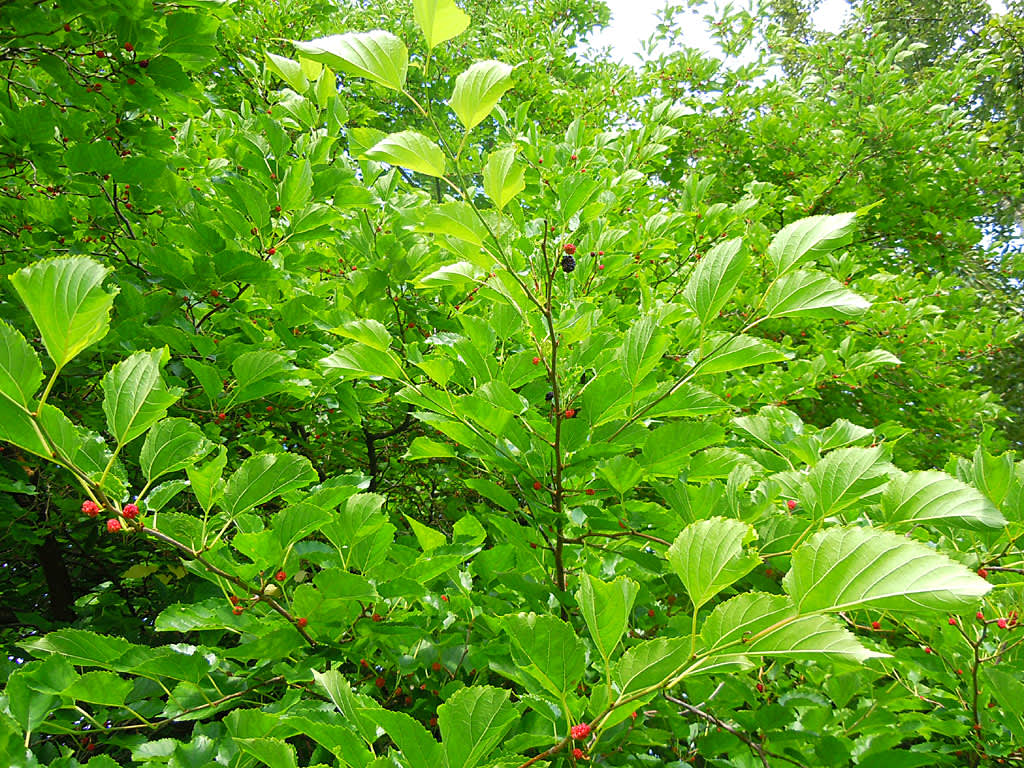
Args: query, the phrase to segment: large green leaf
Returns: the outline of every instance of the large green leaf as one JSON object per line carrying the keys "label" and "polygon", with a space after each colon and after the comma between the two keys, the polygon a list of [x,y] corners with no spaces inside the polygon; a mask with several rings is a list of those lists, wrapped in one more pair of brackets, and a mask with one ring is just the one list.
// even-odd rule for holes
{"label": "large green leaf", "polygon": [[481,61],[475,63],[457,77],[450,103],[451,107],[467,131],[471,130],[490,114],[504,93],[512,87],[511,74],[514,67],[499,61]]}
{"label": "large green leaf", "polygon": [[754,555],[744,551],[744,547],[757,537],[751,525],[734,520],[718,517],[713,517],[689,525],[680,532],[665,554],[670,566],[683,583],[696,610],[721,591],[751,571],[761,561]]}
{"label": "large green leaf", "polygon": [[450,202],[428,210],[423,221],[416,230],[422,232],[448,235],[478,246],[482,246],[487,236],[487,232],[470,206],[463,202]]}
{"label": "large green leaf", "polygon": [[437,718],[447,759],[447,768],[475,768],[496,748],[507,731],[519,719],[516,710],[509,700],[509,691],[489,686],[475,685],[455,691],[437,711]]}
{"label": "large green leaf", "polygon": [[484,166],[483,173],[483,182],[484,190],[496,207],[500,210],[517,195],[525,189],[525,174],[522,165],[515,160],[515,147],[508,146],[490,153]]}
{"label": "large green leaf", "polygon": [[423,134],[410,130],[387,135],[364,153],[370,159],[384,162],[435,177],[443,177],[445,170],[445,157],[440,147]]}
{"label": "large green leaf", "polygon": [[822,517],[839,513],[860,501],[875,498],[889,479],[892,465],[885,459],[881,447],[846,447],[833,451],[815,465],[809,473],[806,482],[813,495],[805,500]]}
{"label": "large green leaf", "polygon": [[294,42],[295,47],[307,58],[320,62],[348,74],[367,78],[383,86],[397,90],[404,88],[408,66],[408,51],[404,43],[396,36],[386,31],[375,30],[369,32],[334,35],[305,42]]}
{"label": "large green leaf", "polygon": [[455,4],[454,0],[414,0],[413,5],[414,18],[417,24],[423,32],[428,48],[432,49],[438,45],[459,35],[467,28],[470,22],[470,17]]}
{"label": "large green leaf", "polygon": [[270,52],[265,52],[268,69],[276,74],[293,89],[300,94],[304,93],[308,87],[309,83],[299,62],[292,59],[280,56]]}
{"label": "large green leaf", "polygon": [[403,381],[403,372],[400,360],[390,350],[381,350],[362,343],[356,343],[347,346],[323,359],[321,363],[324,367],[337,370],[348,376],[359,377],[384,377]]}
{"label": "large green leaf", "polygon": [[984,494],[943,472],[937,471],[923,471],[905,474],[893,479],[882,495],[881,504],[884,519],[888,524],[899,527],[923,524],[981,529],[1002,528],[1007,522],[995,506]]}
{"label": "large green leaf", "polygon": [[814,270],[801,270],[779,277],[765,296],[766,315],[773,318],[786,316],[819,319],[835,318],[846,319],[860,315],[870,307],[870,302],[846,288],[832,277]]}
{"label": "large green leaf", "polygon": [[38,356],[25,339],[22,334],[4,321],[0,319],[0,395],[4,396],[25,410],[29,410],[29,405],[42,380],[42,368]]}
{"label": "large green leaf", "polygon": [[686,284],[682,296],[698,316],[702,325],[706,325],[717,316],[719,312],[729,299],[742,277],[748,262],[741,238],[735,238],[716,245],[698,262]]}
{"label": "large green leaf", "polygon": [[768,256],[775,266],[778,273],[783,274],[803,261],[828,252],[848,242],[854,229],[855,213],[844,213],[833,215],[808,217],[789,224],[775,235],[767,251]]}
{"label": "large green leaf", "polygon": [[169,358],[169,351],[165,348],[136,352],[116,365],[104,376],[101,385],[104,394],[103,409],[107,419],[108,429],[117,442],[122,445],[141,435],[158,421],[166,416],[167,408],[177,400],[183,392],[179,388],[168,389],[162,379],[160,370]]}
{"label": "large green leaf", "polygon": [[227,481],[220,506],[229,516],[233,517],[289,491],[304,487],[317,480],[318,476],[307,457],[291,454],[260,454],[248,458]]}
{"label": "large green leaf", "polygon": [[712,334],[707,345],[706,357],[699,363],[698,372],[703,375],[730,371],[785,360],[792,357],[791,353],[762,340],[747,335],[727,336],[723,334]]}
{"label": "large green leaf", "polygon": [[350,683],[336,670],[328,670],[323,673],[313,670],[314,679],[323,689],[350,726],[356,729],[368,744],[372,744],[377,739],[377,730],[375,725],[361,713],[360,703],[352,691]]}
{"label": "large green leaf", "polygon": [[514,645],[524,657],[521,666],[536,679],[551,693],[560,697],[573,690],[585,671],[585,655],[583,646],[570,625],[552,615],[522,614],[505,616],[503,620]]}
{"label": "large green leaf", "polygon": [[676,638],[659,638],[643,642],[627,650],[614,666],[612,673],[612,682],[621,699],[667,680],[681,669],[690,658],[690,642],[688,638],[674,637]]}
{"label": "large green leaf", "polygon": [[444,757],[441,746],[419,721],[404,713],[383,709],[374,709],[372,715],[375,722],[384,729],[399,749],[411,768],[437,768],[444,765]]}
{"label": "large green leaf", "polygon": [[659,330],[656,319],[649,315],[646,315],[633,324],[627,332],[618,353],[618,357],[622,365],[623,375],[633,389],[658,365],[668,345],[670,339]]}
{"label": "large green leaf", "polygon": [[241,751],[255,758],[262,764],[276,768],[297,768],[297,759],[295,747],[291,744],[279,738],[262,737],[260,738],[235,738],[231,741],[238,746]]}
{"label": "large green leaf", "polygon": [[607,662],[628,626],[628,622],[640,585],[623,575],[610,582],[605,582],[587,573],[581,580],[576,596],[582,614],[599,653]]}
{"label": "large green leaf", "polygon": [[991,588],[990,584],[964,567],[926,545],[889,532],[864,527],[848,526],[828,528],[814,535],[793,553],[791,568],[783,581],[785,588],[802,614],[818,611],[834,612],[859,608],[900,611],[952,611],[972,609]]}
{"label": "large green leaf", "polygon": [[13,274],[10,278],[18,295],[29,310],[50,356],[59,370],[80,352],[105,336],[109,328],[111,306],[117,291],[105,291],[101,286],[109,270],[91,259],[83,257],[73,257],[39,261]]}
{"label": "large green leaf", "polygon": [[187,419],[181,418],[169,418],[158,422],[147,434],[139,458],[140,465],[148,481],[151,482],[162,475],[185,469],[208,454],[215,447],[205,436],[199,427]]}

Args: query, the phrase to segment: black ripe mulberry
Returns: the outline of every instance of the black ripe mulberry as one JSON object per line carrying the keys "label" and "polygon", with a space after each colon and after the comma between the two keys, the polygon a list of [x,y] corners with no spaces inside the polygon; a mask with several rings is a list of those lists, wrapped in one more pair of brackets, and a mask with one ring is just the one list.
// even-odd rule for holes
{"label": "black ripe mulberry", "polygon": [[565,273],[570,273],[574,271],[576,267],[576,262],[574,258],[571,254],[567,253],[563,255],[562,262],[562,268]]}

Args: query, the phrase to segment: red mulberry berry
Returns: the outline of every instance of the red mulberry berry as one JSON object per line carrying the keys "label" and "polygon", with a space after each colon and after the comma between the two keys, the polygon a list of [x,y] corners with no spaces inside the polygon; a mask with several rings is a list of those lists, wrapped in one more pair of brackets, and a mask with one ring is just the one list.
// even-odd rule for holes
{"label": "red mulberry berry", "polygon": [[539,481],[535,481],[533,484],[533,488],[538,491],[542,489],[542,485]]}
{"label": "red mulberry berry", "polygon": [[573,256],[576,252],[576,247],[573,243],[568,243],[563,246],[563,251],[566,255]]}
{"label": "red mulberry berry", "polygon": [[585,753],[582,749],[577,747],[578,748],[574,748],[572,753],[574,758],[578,760],[582,760],[586,759]]}
{"label": "red mulberry berry", "polygon": [[987,569],[983,568],[979,568],[981,569],[978,569],[977,573],[981,578],[986,579],[987,579],[988,573]]}
{"label": "red mulberry berry", "polygon": [[373,613],[371,619],[375,622],[379,622],[383,621],[383,617],[378,613]]}
{"label": "red mulberry berry", "polygon": [[284,582],[287,577],[285,570],[279,570],[275,575],[275,579],[279,582]]}
{"label": "red mulberry berry", "polygon": [[442,666],[439,662],[436,662],[432,663],[431,667],[433,671],[437,672],[441,670]]}
{"label": "red mulberry berry", "polygon": [[81,509],[83,514],[91,518],[98,516],[99,508],[97,504],[90,500],[83,502]]}
{"label": "red mulberry berry", "polygon": [[308,625],[308,620],[304,617],[300,617],[297,621],[297,624],[299,628],[304,628]]}
{"label": "red mulberry berry", "polygon": [[239,598],[235,595],[230,595],[229,598],[229,602],[234,606],[238,605],[239,603]]}
{"label": "red mulberry berry", "polygon": [[586,495],[591,496],[595,495],[596,491],[593,489],[586,489],[585,492]]}
{"label": "red mulberry berry", "polygon": [[122,529],[122,525],[119,519],[112,518],[107,520],[107,524],[106,522],[108,532],[112,533],[116,533]]}
{"label": "red mulberry berry", "polygon": [[787,501],[787,506],[790,511],[794,510],[796,508],[797,504],[796,500],[791,499]]}
{"label": "red mulberry berry", "polygon": [[1006,629],[1008,625],[1008,621],[1004,618],[999,618],[997,621],[997,626],[1001,629]]}
{"label": "red mulberry berry", "polygon": [[375,686],[378,688],[382,688],[386,685],[386,681],[383,677],[378,677],[375,681]]}
{"label": "red mulberry berry", "polygon": [[956,626],[957,622],[956,618],[954,617],[949,617],[948,620],[948,624],[951,626]]}
{"label": "red mulberry berry", "polygon": [[587,738],[591,731],[591,726],[587,723],[581,723],[571,727],[570,734],[573,739],[580,740]]}
{"label": "red mulberry berry", "polygon": [[139,509],[134,503],[130,503],[125,505],[122,511],[123,517],[130,520],[136,518],[139,513]]}
{"label": "red mulberry berry", "polygon": [[881,625],[879,621],[872,621],[871,624],[872,629],[876,630],[880,629]]}
{"label": "red mulberry berry", "polygon": [[242,614],[244,610],[244,606],[240,605],[235,605],[232,610],[233,614],[237,616]]}

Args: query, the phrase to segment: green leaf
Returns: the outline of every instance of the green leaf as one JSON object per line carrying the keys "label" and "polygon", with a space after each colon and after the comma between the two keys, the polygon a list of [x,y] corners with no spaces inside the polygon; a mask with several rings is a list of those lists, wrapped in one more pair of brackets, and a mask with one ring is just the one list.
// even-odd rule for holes
{"label": "green leaf", "polygon": [[681,670],[690,657],[690,642],[688,638],[676,637],[672,638],[659,638],[643,642],[627,650],[615,665],[612,672],[612,682],[618,692],[619,700],[665,681]]}
{"label": "green leaf", "polygon": [[698,316],[702,325],[706,325],[716,318],[733,293],[745,271],[748,261],[741,238],[735,238],[716,245],[699,261],[690,277],[682,294],[683,298]]}
{"label": "green leaf", "polygon": [[364,153],[370,159],[384,162],[435,177],[443,177],[445,170],[445,157],[440,147],[423,134],[410,130],[387,135]]}
{"label": "green leaf", "polygon": [[159,422],[148,432],[140,454],[139,464],[150,483],[160,476],[185,469],[204,457],[214,448],[214,444],[207,440],[199,427],[187,419],[181,418],[169,418]]}
{"label": "green leaf", "polygon": [[457,457],[457,453],[449,445],[437,442],[421,436],[413,440],[403,458],[411,461],[435,458],[452,458]]}
{"label": "green leaf", "polygon": [[370,318],[362,318],[346,323],[332,331],[339,336],[357,341],[381,352],[386,352],[391,348],[392,338],[386,327],[378,321]]}
{"label": "green leaf", "polygon": [[789,358],[793,355],[760,339],[744,335],[730,337],[724,334],[712,334],[708,346],[709,350],[697,368],[697,372],[703,375],[726,372],[738,369],[781,361]]}
{"label": "green leaf", "polygon": [[428,49],[432,49],[438,45],[459,35],[467,28],[471,20],[469,15],[464,12],[455,4],[454,0],[414,0],[413,7],[415,21],[422,31],[426,40]]}
{"label": "green leaf", "polygon": [[167,408],[181,396],[183,390],[166,388],[161,376],[161,368],[169,358],[169,351],[165,348],[136,352],[116,365],[104,376],[101,385],[104,394],[103,409],[107,419],[108,429],[119,445],[125,444],[141,435],[158,421],[166,416]]}
{"label": "green leaf", "polygon": [[221,507],[229,517],[234,517],[287,492],[304,487],[318,480],[318,475],[307,457],[291,454],[260,454],[248,458],[228,480],[225,487]]}
{"label": "green leaf", "polygon": [[989,583],[964,567],[926,545],[889,532],[851,526],[829,528],[814,535],[793,553],[791,569],[782,583],[801,613],[820,611],[834,612],[859,608],[900,611],[955,611],[972,609],[991,588]]}
{"label": "green leaf", "polygon": [[82,257],[41,260],[10,276],[17,293],[30,312],[50,356],[59,370],[79,353],[105,336],[109,328],[110,312],[117,290],[106,292],[101,286],[109,270],[91,259]]}
{"label": "green leaf", "polygon": [[399,359],[391,352],[387,350],[383,351],[361,343],[356,343],[347,346],[320,361],[326,368],[339,370],[346,375],[354,377],[384,377],[399,380],[404,380],[402,365]]}
{"label": "green leaf", "polygon": [[113,669],[118,659],[132,647],[127,641],[119,637],[111,637],[84,630],[66,628],[51,632],[41,637],[34,638],[21,644],[28,650],[61,655],[76,666],[92,666]]}
{"label": "green leaf", "polygon": [[310,200],[313,187],[313,178],[311,162],[307,159],[302,159],[288,166],[279,189],[279,201],[281,206],[285,211],[302,209]]}
{"label": "green leaf", "polygon": [[297,768],[297,759],[295,747],[284,740],[276,738],[265,737],[263,738],[235,738],[231,741],[238,746],[241,751],[255,758],[264,764],[276,768]]}
{"label": "green leaf", "polygon": [[398,747],[411,768],[437,768],[445,764],[441,746],[419,721],[404,713],[381,709],[373,711],[373,718],[379,726],[383,728]]}
{"label": "green leaf", "polygon": [[208,513],[214,504],[222,495],[224,488],[222,473],[227,461],[227,451],[222,445],[216,456],[200,466],[193,464],[185,468],[192,491],[203,510]]}
{"label": "green leaf", "polygon": [[893,479],[882,495],[881,504],[884,521],[895,526],[925,524],[940,526],[951,526],[982,530],[1005,527],[1006,520],[996,507],[984,494],[943,472],[937,471],[920,471],[906,474]]}
{"label": "green leaf", "polygon": [[134,686],[133,682],[108,671],[91,671],[79,676],[63,693],[77,700],[99,705],[115,707],[122,705]]}
{"label": "green leaf", "polygon": [[42,381],[42,368],[38,356],[25,339],[22,334],[4,321],[0,319],[0,394],[6,397],[26,410],[31,410],[29,406]]}
{"label": "green leaf", "polygon": [[882,447],[847,447],[833,451],[815,465],[807,476],[807,485],[814,494],[808,501],[821,517],[838,514],[858,502],[877,496],[889,479],[892,465],[884,459]]}
{"label": "green leaf", "polygon": [[601,656],[607,661],[618,644],[628,625],[629,617],[639,590],[639,583],[621,575],[612,582],[605,582],[587,573],[581,580],[576,596],[580,609],[596,647]]}
{"label": "green leaf", "polygon": [[504,93],[512,87],[511,75],[514,67],[499,61],[488,60],[475,63],[457,77],[450,103],[451,107],[467,131],[471,130],[490,114]]}
{"label": "green leaf", "polygon": [[300,63],[292,59],[274,54],[270,52],[265,52],[268,69],[276,74],[294,90],[301,94],[307,90],[309,82]]}
{"label": "green leaf", "polygon": [[416,520],[408,515],[405,515],[406,520],[410,526],[414,534],[421,549],[425,552],[429,552],[448,543],[447,538],[444,534],[433,529]]}
{"label": "green leaf", "polygon": [[496,748],[507,731],[518,719],[517,711],[509,700],[510,691],[483,685],[474,685],[457,690],[437,709],[437,718],[447,759],[447,768],[475,768]]}
{"label": "green leaf", "polygon": [[599,467],[598,472],[616,493],[622,496],[635,487],[643,477],[643,469],[636,460],[624,454],[620,454],[605,462]]}
{"label": "green leaf", "polygon": [[887,655],[868,650],[837,620],[829,616],[820,615],[800,616],[791,601],[783,596],[754,593],[745,593],[720,604],[704,622],[701,636],[702,642],[710,649],[720,649],[731,654],[799,659],[844,659],[862,662],[868,659]]}
{"label": "green leaf", "polygon": [[744,547],[757,537],[751,525],[734,520],[718,517],[714,517],[693,523],[682,530],[667,551],[666,556],[672,569],[683,583],[696,610],[721,591],[751,571],[761,561],[755,555],[744,552]]}
{"label": "green leaf", "polygon": [[775,235],[766,253],[781,276],[802,261],[828,252],[849,242],[854,228],[855,213],[844,213],[835,215],[810,217],[796,221],[788,225]]}
{"label": "green leaf", "polygon": [[570,625],[553,616],[522,613],[503,617],[503,621],[516,649],[525,657],[521,666],[549,692],[560,697],[573,690],[585,671],[585,657],[584,648]]}
{"label": "green leaf", "polygon": [[818,319],[846,319],[860,315],[870,307],[870,302],[849,290],[833,278],[820,272],[808,270],[794,272],[781,277],[775,281],[765,296],[766,316],[772,318],[787,316]]}
{"label": "green leaf", "polygon": [[329,670],[323,673],[313,670],[313,676],[316,681],[324,690],[332,702],[348,723],[355,728],[368,744],[373,744],[377,739],[377,729],[373,722],[361,714],[360,703],[352,692],[350,683],[336,670]]}
{"label": "green leaf", "polygon": [[618,358],[621,362],[624,376],[633,389],[657,366],[668,346],[669,340],[665,334],[660,333],[655,319],[647,314],[629,328],[618,352]]}
{"label": "green leaf", "polygon": [[383,30],[375,30],[370,32],[334,35],[306,42],[294,42],[295,47],[307,58],[322,63],[351,75],[363,77],[391,89],[402,90],[405,84],[408,66],[408,51],[404,43],[397,37]]}
{"label": "green leaf", "polygon": [[416,229],[420,232],[448,235],[478,246],[482,246],[487,235],[487,231],[478,219],[470,206],[462,202],[450,202],[429,210],[421,224]]}
{"label": "green leaf", "polygon": [[[516,512],[521,506],[514,496],[506,490],[494,483],[483,478],[469,478],[464,480],[464,485],[509,512]],[[447,455],[455,456],[454,452]]]}
{"label": "green leaf", "polygon": [[502,210],[505,206],[509,202],[525,189],[525,175],[523,167],[515,160],[515,148],[510,146],[491,152],[488,156],[483,169],[483,182],[484,190],[498,209]]}
{"label": "green leaf", "polygon": [[987,664],[982,667],[981,671],[994,697],[1006,713],[1000,720],[1012,733],[1018,744],[1024,743],[1024,683],[1011,671],[1005,671],[997,666]]}

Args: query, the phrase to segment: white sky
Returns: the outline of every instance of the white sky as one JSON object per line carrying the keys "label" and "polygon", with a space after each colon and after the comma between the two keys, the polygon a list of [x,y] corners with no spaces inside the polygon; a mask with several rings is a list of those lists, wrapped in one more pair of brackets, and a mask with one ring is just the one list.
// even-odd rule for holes
{"label": "white sky", "polygon": [[[657,21],[656,13],[665,6],[665,0],[605,0],[612,13],[611,25],[590,41],[594,47],[612,46],[614,55],[627,63],[636,63],[635,55],[641,51],[641,42],[649,38],[654,31]],[[813,18],[816,26],[822,30],[837,31],[850,8],[848,0],[824,0]],[[688,16],[694,22],[686,37],[686,41],[689,45],[708,51],[716,51],[704,22],[699,14]],[[1005,13],[1006,9],[1003,0],[988,0],[996,13]]]}

